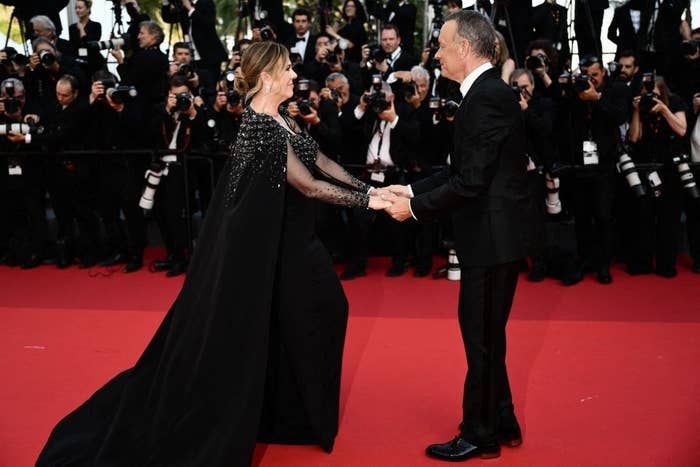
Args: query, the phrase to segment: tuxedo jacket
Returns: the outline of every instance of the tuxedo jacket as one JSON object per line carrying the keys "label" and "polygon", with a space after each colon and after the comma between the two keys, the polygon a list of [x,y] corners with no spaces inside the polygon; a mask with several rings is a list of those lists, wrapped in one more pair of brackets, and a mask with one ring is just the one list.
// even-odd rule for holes
{"label": "tuxedo jacket", "polygon": [[[305,51],[303,59],[303,63],[306,65],[314,61],[316,53],[315,48],[317,36],[313,34],[309,34],[308,41]],[[297,43],[296,37],[296,33],[293,33],[287,40],[284,45],[291,50]]]}
{"label": "tuxedo jacket", "polygon": [[[612,21],[608,29],[607,38],[618,46],[616,55],[619,56],[619,53],[628,50],[637,51],[639,44],[639,33],[634,28],[630,14],[631,9],[629,3],[615,9]],[[640,13],[644,16],[644,11]]]}
{"label": "tuxedo jacket", "polygon": [[529,198],[526,172],[527,160],[525,155],[526,137],[520,107],[509,86],[504,83],[495,69],[490,69],[478,77],[461,103],[454,124],[454,132],[450,166],[437,174],[411,185],[415,196],[411,201],[411,209],[419,222],[428,222],[442,214],[452,213],[456,246],[461,265],[467,267],[499,265],[521,259],[526,256],[528,207]]}
{"label": "tuxedo jacket", "polygon": [[192,40],[199,54],[202,64],[209,66],[216,66],[227,60],[228,55],[216,32],[216,7],[213,0],[198,0],[194,5],[194,12],[190,15],[185,12],[179,12],[170,4],[161,6],[161,15],[164,21],[170,23],[180,23],[183,34],[187,34],[191,23],[192,29]]}
{"label": "tuxedo jacket", "polygon": [[408,1],[399,6],[397,1],[390,1],[381,13],[380,19],[385,23],[395,24],[399,31],[404,49],[409,51],[413,51],[414,34],[417,15],[417,7]]}

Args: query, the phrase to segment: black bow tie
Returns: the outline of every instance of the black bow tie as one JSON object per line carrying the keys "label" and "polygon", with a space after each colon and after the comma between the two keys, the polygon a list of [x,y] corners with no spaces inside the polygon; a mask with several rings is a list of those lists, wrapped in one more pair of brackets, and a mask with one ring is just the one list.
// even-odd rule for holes
{"label": "black bow tie", "polygon": [[304,42],[306,41],[306,37],[305,36],[303,37],[298,37],[296,38],[296,42]]}

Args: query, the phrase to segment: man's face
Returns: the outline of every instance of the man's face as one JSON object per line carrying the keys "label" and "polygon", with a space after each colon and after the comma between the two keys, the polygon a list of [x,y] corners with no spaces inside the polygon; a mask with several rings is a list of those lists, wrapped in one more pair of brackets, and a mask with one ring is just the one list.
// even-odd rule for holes
{"label": "man's face", "polygon": [[461,44],[462,40],[456,35],[457,29],[456,21],[451,20],[445,22],[441,29],[438,40],[439,44],[439,48],[434,57],[440,61],[442,76],[452,80],[458,81],[464,72],[464,62],[463,57],[464,53],[461,49]]}
{"label": "man's face", "polygon": [[456,4],[451,2],[448,2],[447,7],[447,11],[448,15],[451,14],[456,13],[462,10],[462,8]]}
{"label": "man's face", "polygon": [[139,46],[144,49],[152,46],[156,44],[156,36],[149,31],[146,27],[140,28],[138,36]]}
{"label": "man's face", "polygon": [[75,100],[77,96],[77,91],[74,91],[70,83],[59,81],[56,86],[56,95],[58,103],[63,106],[68,106],[72,104]]}
{"label": "man's face", "polygon": [[429,80],[426,78],[420,78],[414,80],[419,97],[421,102],[427,97],[429,90]]}
{"label": "man's face", "polygon": [[398,36],[396,31],[392,29],[386,29],[381,32],[381,46],[385,53],[391,54],[400,46],[401,40]]}
{"label": "man's face", "polygon": [[309,96],[309,100],[311,104],[314,109],[318,110],[319,106],[320,98],[319,94],[315,91],[311,89]]}
{"label": "man's face", "polygon": [[293,20],[293,26],[297,35],[301,36],[305,35],[309,28],[310,24],[309,18],[305,15],[296,15]]}
{"label": "man's face", "polygon": [[625,81],[630,81],[636,74],[639,68],[635,65],[635,61],[634,57],[621,57],[619,60],[619,77]]}
{"label": "man's face", "polygon": [[181,64],[190,64],[192,61],[191,51],[187,48],[178,48],[173,51],[173,58],[174,62]]}
{"label": "man's face", "polygon": [[[534,90],[534,84],[530,80],[526,73],[517,78],[513,83],[518,86],[521,90],[521,94],[525,97],[525,99],[529,101],[533,94]],[[527,92],[522,92],[523,89]]]}
{"label": "man's face", "polygon": [[182,93],[186,93],[190,95],[191,97],[191,93],[189,87],[185,85],[186,86],[177,86],[171,87],[169,93],[175,96]]}
{"label": "man's face", "polygon": [[606,72],[600,63],[592,63],[588,68],[588,74],[594,86],[598,91],[603,85],[605,80]]}
{"label": "man's face", "polygon": [[335,89],[339,94],[341,96],[342,104],[346,104],[349,100],[349,94],[350,96],[349,88],[349,84],[345,83],[340,80],[335,80],[328,83],[328,89]]}
{"label": "man's face", "polygon": [[55,38],[53,37],[53,33],[50,29],[42,27],[38,22],[32,22],[32,28],[34,32],[35,37],[37,38],[41,37],[51,41]]}

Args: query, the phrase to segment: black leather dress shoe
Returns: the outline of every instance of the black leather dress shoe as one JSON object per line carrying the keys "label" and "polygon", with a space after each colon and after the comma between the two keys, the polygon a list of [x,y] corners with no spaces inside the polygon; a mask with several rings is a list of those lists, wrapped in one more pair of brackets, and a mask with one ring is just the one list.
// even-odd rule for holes
{"label": "black leather dress shoe", "polygon": [[662,277],[668,278],[672,278],[676,277],[677,273],[676,267],[662,268],[657,267],[655,271],[655,274]]}
{"label": "black leather dress shoe", "polygon": [[168,259],[163,259],[165,260],[158,260],[152,261],[151,265],[151,269],[154,271],[168,271],[173,265],[173,261]]}
{"label": "black leather dress shoe", "polygon": [[187,269],[187,263],[183,261],[175,261],[165,275],[168,277],[175,277],[185,273]]}
{"label": "black leather dress shoe", "polygon": [[92,267],[96,265],[97,263],[96,259],[92,256],[88,255],[81,258],[78,267],[81,269],[87,269]]}
{"label": "black leather dress shoe", "polygon": [[419,267],[417,266],[413,273],[414,277],[425,277],[429,275],[431,271],[431,267]]}
{"label": "black leather dress shoe", "polygon": [[129,257],[125,253],[121,252],[117,252],[112,256],[100,262],[99,265],[108,267],[113,266],[119,264],[125,264],[129,261]]}
{"label": "black leather dress shoe", "polygon": [[[498,436],[499,444],[510,447],[519,447],[522,443],[522,434],[519,426],[516,421],[514,425],[507,428],[501,427],[498,431]],[[465,425],[461,423],[459,425],[459,430],[461,433]]]}
{"label": "black leather dress shoe", "polygon": [[31,269],[39,266],[42,262],[42,258],[37,254],[31,254],[22,262],[21,267],[21,269]]}
{"label": "black leather dress shoe", "polygon": [[544,263],[540,260],[535,260],[530,271],[528,275],[528,281],[533,282],[540,282],[545,280],[546,274],[546,268]]}
{"label": "black leather dress shoe", "polygon": [[130,257],[126,266],[121,270],[125,273],[129,273],[134,272],[142,268],[143,262],[142,256],[138,255],[133,255],[135,256]]}
{"label": "black leather dress shoe", "polygon": [[386,275],[388,277],[398,277],[404,274],[406,270],[405,266],[396,264],[392,264],[390,268],[387,270]]}
{"label": "black leather dress shoe", "polygon": [[605,267],[598,269],[597,275],[597,279],[599,283],[604,284],[606,285],[611,283],[612,281],[612,277],[609,268]]}
{"label": "black leather dress shoe", "polygon": [[477,457],[483,459],[496,458],[500,456],[500,447],[497,443],[480,447],[472,444],[460,436],[458,436],[447,443],[439,444],[434,444],[427,447],[426,452],[429,456],[448,461],[462,461]]}

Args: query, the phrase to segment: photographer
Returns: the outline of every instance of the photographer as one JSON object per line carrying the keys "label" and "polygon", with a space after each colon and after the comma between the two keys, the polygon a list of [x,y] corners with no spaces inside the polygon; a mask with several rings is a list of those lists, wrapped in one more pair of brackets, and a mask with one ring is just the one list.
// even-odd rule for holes
{"label": "photographer", "polygon": [[535,93],[549,98],[553,98],[558,91],[556,83],[556,80],[560,73],[558,65],[558,55],[551,41],[544,39],[531,41],[527,48],[527,56],[525,60],[525,67],[532,72],[535,80]]}
{"label": "photographer", "polygon": [[301,79],[297,81],[294,99],[288,105],[287,109],[290,116],[296,119],[299,126],[307,131],[319,144],[321,151],[337,162],[342,144],[342,134],[338,114],[338,104],[341,96],[331,94],[330,89],[323,89],[323,99],[319,87],[316,81]]}
{"label": "photographer", "polygon": [[[381,76],[377,75],[373,79],[372,88],[363,95],[353,113],[358,125],[363,129],[363,146],[367,168],[364,177],[371,186],[382,187],[399,183],[406,183],[408,170],[415,162],[415,150],[420,140],[419,126],[415,109],[411,108],[403,99],[393,94],[389,85],[381,80]],[[386,276],[394,277],[404,275],[409,248],[407,224],[392,222],[384,216],[378,218],[366,210],[353,208],[350,223],[350,256],[347,267],[341,275],[341,279],[350,279],[364,275],[369,251],[369,236],[371,227],[375,220],[389,221],[388,225],[383,225],[390,239],[392,254],[392,263]]]}
{"label": "photographer", "polygon": [[[341,133],[343,137],[343,143],[340,154],[340,161],[344,164],[365,164],[366,150],[362,141],[363,135],[359,123],[354,114],[354,110],[359,103],[360,97],[352,93],[349,80],[343,73],[331,73],[326,80],[326,87],[331,91],[335,91],[340,97],[338,111],[339,122],[341,127]],[[361,174],[351,171],[357,176]]]}
{"label": "photographer", "polygon": [[222,64],[227,58],[226,50],[220,40],[215,28],[217,19],[216,12],[216,6],[213,0],[162,0],[161,15],[164,22],[172,24],[179,23],[185,40],[191,47],[194,64],[199,71],[202,84],[209,89],[215,89],[215,83],[219,76]]}
{"label": "photographer", "polygon": [[605,69],[597,58],[592,58],[587,69],[588,74],[580,76],[574,84],[573,97],[560,104],[569,107],[571,118],[571,137],[572,163],[584,166],[582,170],[577,171],[573,180],[573,196],[577,239],[579,254],[584,262],[583,268],[596,271],[598,282],[608,285],[612,280],[609,267],[612,259],[613,225],[612,211],[615,190],[617,153],[617,142],[619,138],[619,126],[628,120],[630,91],[624,84],[609,80]]}
{"label": "photographer", "polygon": [[[533,217],[530,223],[533,229],[530,236],[532,243],[530,253],[532,264],[528,277],[528,281],[537,282],[544,280],[547,270],[544,254],[545,250],[545,206],[548,201],[545,175],[551,168],[556,158],[554,145],[552,145],[555,113],[554,105],[551,99],[539,95],[536,91],[535,79],[531,71],[526,69],[516,69],[510,77],[510,84],[518,99],[524,120],[527,137],[527,158],[528,181],[532,204],[531,211]],[[561,210],[561,203],[557,208],[551,210]]]}
{"label": "photographer", "polygon": [[25,22],[25,27],[26,31],[31,31],[31,24],[30,19],[35,16],[40,15],[48,16],[56,27],[56,32],[59,36],[62,31],[62,27],[59,12],[68,5],[69,0],[3,0],[3,4],[15,7],[14,12],[18,19]]}
{"label": "photographer", "polygon": [[661,169],[646,174],[651,184],[654,178],[660,179],[660,187],[655,185],[653,191],[659,190],[658,197],[653,195],[636,199],[637,237],[633,243],[635,247],[627,266],[629,274],[651,273],[653,260],[655,256],[655,271],[657,275],[670,278],[676,275],[677,240],[680,234],[680,225],[682,202],[682,190],[681,181],[673,159],[682,149],[681,138],[685,137],[686,129],[685,107],[681,99],[671,93],[664,79],[660,76],[653,78],[647,75],[643,83],[644,87],[642,93],[634,98],[632,116],[628,135],[630,142],[635,143],[633,156],[636,163],[659,163],[664,165]]}
{"label": "photographer", "polygon": [[[23,156],[22,152],[31,151],[25,141],[15,142],[4,136],[0,138],[0,151],[14,153],[11,157],[3,156],[0,174],[0,217],[2,221],[3,235],[0,253],[0,264],[11,266],[21,265],[25,269],[39,266],[44,258],[48,234],[44,202],[45,197],[44,158]],[[39,117],[27,111],[25,87],[19,79],[9,78],[0,83],[1,98],[0,103],[0,125],[4,126],[7,134],[7,124],[15,124],[38,121]]]}
{"label": "photographer", "polygon": [[[50,154],[47,166],[49,194],[58,225],[56,266],[61,269],[71,265],[75,256],[79,257],[81,269],[96,265],[99,241],[99,222],[94,201],[97,189],[97,171],[93,160],[55,154],[61,150],[82,149],[85,133],[86,101],[80,98],[77,78],[70,75],[64,75],[56,82],[55,91],[57,103],[46,115],[42,122],[45,131],[32,135],[9,133],[7,139],[16,143],[29,141],[34,149],[46,148]],[[74,222],[78,223],[79,233],[77,237],[74,232]]]}
{"label": "photographer", "polygon": [[231,70],[227,70],[217,84],[217,91],[215,99],[210,111],[210,116],[215,122],[214,151],[228,151],[231,145],[235,142],[238,131],[243,110],[243,99],[233,87],[234,77],[234,72]]}
{"label": "photographer", "polygon": [[7,48],[0,50],[0,81],[3,81],[8,78],[12,77],[24,80],[25,76],[26,76],[28,59],[25,55],[20,53],[15,49],[11,47],[7,47]]}
{"label": "photographer", "polygon": [[138,39],[139,48],[126,60],[123,51],[119,48],[114,49],[110,52],[118,62],[117,70],[123,84],[133,86],[137,89],[140,100],[144,108],[157,103],[162,102],[165,89],[165,82],[169,66],[167,56],[158,48],[164,39],[164,33],[161,27],[154,21],[145,21],[140,24]]}
{"label": "photographer", "polygon": [[367,33],[364,25],[367,21],[367,17],[363,6],[360,0],[344,0],[341,9],[341,16],[345,22],[344,26],[340,29],[327,24],[325,32],[332,37],[338,42],[338,47],[344,51],[348,61],[359,63],[361,59],[361,45],[367,43]]}
{"label": "photographer", "polygon": [[30,21],[32,28],[29,35],[32,40],[39,38],[43,38],[49,41],[54,45],[56,50],[62,54],[73,57],[77,56],[77,50],[72,46],[70,42],[59,37],[55,26],[52,20],[46,16],[40,15],[31,18]]}
{"label": "photographer", "polygon": [[326,77],[332,72],[339,72],[342,68],[342,59],[337,55],[336,51],[337,43],[332,43],[329,35],[323,33],[315,37],[314,49],[315,53],[313,60],[304,61],[302,77],[311,79],[317,82],[325,82]]}
{"label": "photographer", "polygon": [[243,54],[248,47],[252,44],[252,41],[248,39],[239,39],[236,43],[232,49],[232,53],[227,69],[234,70],[240,66],[241,59]]}
{"label": "photographer", "polygon": [[312,24],[310,11],[303,8],[297,8],[292,14],[292,18],[293,28],[295,33],[285,42],[285,46],[289,49],[292,54],[297,53],[301,60],[301,63],[306,64],[313,60],[316,52],[314,46],[316,43],[316,37],[310,31]]}
{"label": "photographer", "polygon": [[194,66],[191,50],[188,44],[184,42],[179,42],[173,45],[173,60],[169,67],[168,78],[169,78],[176,74],[181,74],[187,79],[188,85],[195,95],[200,95],[200,78]]}
{"label": "photographer", "polygon": [[[75,3],[75,11],[79,21],[69,26],[69,35],[71,48],[80,59],[87,60],[86,67],[86,71],[91,75],[104,66],[105,62],[104,58],[98,50],[94,48],[88,48],[87,43],[93,41],[100,41],[102,34],[102,27],[100,23],[91,20],[90,17],[92,4],[92,0],[77,0]],[[83,56],[81,53],[81,49],[87,55]]]}
{"label": "photographer", "polygon": [[700,89],[700,28],[692,29],[690,39],[683,42],[680,47],[682,58],[677,68],[677,75],[674,88],[683,99],[688,108],[692,108],[693,97]]}
{"label": "photographer", "polygon": [[186,78],[181,75],[174,75],[169,81],[169,90],[165,105],[161,108],[152,125],[152,133],[158,148],[172,150],[171,154],[163,155],[156,164],[161,178],[154,197],[154,212],[167,252],[167,259],[152,263],[155,270],[167,270],[166,277],[172,277],[180,275],[186,271],[188,251],[187,232],[189,219],[185,216],[186,198],[185,183],[184,156],[189,149],[200,146],[206,139],[206,118],[203,110],[195,105],[195,99],[187,84]]}
{"label": "photographer", "polygon": [[[138,205],[143,183],[143,174],[147,166],[145,156],[130,156],[106,155],[97,153],[99,180],[98,205],[107,236],[106,260],[99,263],[104,266],[125,265],[121,271],[128,273],[139,270],[143,263],[143,251],[146,245],[146,227],[143,211]],[[119,86],[116,77],[103,69],[95,74],[89,98],[88,123],[86,145],[89,149],[97,151],[114,151],[139,149],[144,147],[143,129],[144,127],[143,110],[137,101],[130,96],[128,87]],[[120,210],[124,215],[124,223],[121,219]]]}
{"label": "photographer", "polygon": [[416,6],[410,2],[403,0],[389,0],[385,7],[381,7],[381,2],[378,2],[377,7],[378,11],[374,15],[386,25],[395,25],[396,36],[405,38],[404,48],[406,53],[412,53],[417,12]]}
{"label": "photographer", "polygon": [[[399,29],[394,24],[385,24],[381,29],[381,47],[372,49],[368,46],[363,46],[362,55],[361,66],[365,73],[365,87],[369,86],[371,76],[377,74],[381,74],[383,80],[391,84],[396,82],[396,78],[392,74],[396,71],[409,71],[413,66],[418,64],[418,60],[402,49],[402,38],[399,33]],[[399,90],[392,86],[395,92]]]}

